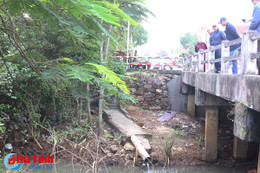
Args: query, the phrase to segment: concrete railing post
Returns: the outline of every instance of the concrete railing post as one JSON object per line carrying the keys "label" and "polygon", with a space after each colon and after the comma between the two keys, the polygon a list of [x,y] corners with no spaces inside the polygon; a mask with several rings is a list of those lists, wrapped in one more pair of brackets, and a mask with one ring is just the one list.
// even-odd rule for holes
{"label": "concrete railing post", "polygon": [[246,31],[248,32],[244,32],[242,36],[241,53],[241,74],[257,74],[258,72],[258,71],[256,63],[256,59],[251,59],[251,53],[257,53],[257,40],[251,40],[250,36],[257,32],[255,31]]}
{"label": "concrete railing post", "polygon": [[196,71],[196,63],[195,65],[196,59],[196,55],[193,54],[192,56],[191,67],[191,71],[194,72]]}
{"label": "concrete railing post", "polygon": [[208,67],[208,73],[215,73],[215,64],[214,63],[210,63],[210,61],[215,59],[215,51],[212,50],[213,47],[209,47],[209,51],[210,50],[208,54],[207,53]]}
{"label": "concrete railing post", "polygon": [[192,58],[190,54],[187,59],[187,71],[191,71],[191,67],[193,66],[191,66]]}
{"label": "concrete railing post", "polygon": [[204,72],[204,64],[202,64],[202,61],[204,61],[204,53],[201,52],[205,52],[204,51],[200,49],[198,53],[198,62],[197,60],[198,64],[198,72]]}
{"label": "concrete railing post", "polygon": [[187,56],[183,58],[183,71],[187,71]]}
{"label": "concrete railing post", "polygon": [[225,41],[222,41],[221,57],[221,73],[228,73],[229,65],[229,61],[227,61],[224,59],[230,56],[230,48],[229,46],[225,47],[225,43],[230,42],[227,40],[223,40]]}

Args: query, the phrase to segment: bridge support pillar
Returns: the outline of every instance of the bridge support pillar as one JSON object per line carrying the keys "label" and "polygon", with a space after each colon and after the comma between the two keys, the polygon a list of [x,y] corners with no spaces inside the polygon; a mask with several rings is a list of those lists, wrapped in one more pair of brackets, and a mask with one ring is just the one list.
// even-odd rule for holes
{"label": "bridge support pillar", "polygon": [[219,110],[217,106],[206,106],[206,110],[205,115],[206,113],[205,131],[205,156],[206,161],[211,162],[215,162],[217,159],[217,150],[218,132],[218,114]]}
{"label": "bridge support pillar", "polygon": [[215,162],[217,159],[217,149],[218,133],[218,129],[219,107],[221,106],[225,106],[228,104],[226,100],[205,92],[197,88],[195,90],[195,104],[198,106],[205,106],[206,121],[205,124],[205,148],[206,152],[205,157],[206,155],[206,161],[211,162]]}
{"label": "bridge support pillar", "polygon": [[245,160],[247,159],[248,143],[247,141],[244,141],[235,136],[234,137],[233,152],[234,158],[238,160]]}
{"label": "bridge support pillar", "polygon": [[188,94],[187,111],[188,113],[189,114],[193,116],[195,116],[195,94]]}

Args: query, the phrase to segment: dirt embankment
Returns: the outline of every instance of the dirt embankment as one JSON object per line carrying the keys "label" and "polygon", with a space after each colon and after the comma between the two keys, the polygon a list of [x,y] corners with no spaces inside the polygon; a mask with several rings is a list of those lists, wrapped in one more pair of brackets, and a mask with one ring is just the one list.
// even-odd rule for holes
{"label": "dirt embankment", "polygon": [[[127,110],[130,117],[132,119],[140,126],[148,132],[152,134],[152,138],[149,139],[152,149],[150,152],[151,160],[154,166],[163,166],[167,164],[170,166],[206,166],[239,167],[248,168],[248,170],[255,169],[257,164],[257,157],[250,161],[246,161],[242,162],[234,160],[232,156],[233,140],[232,128],[220,126],[219,130],[218,145],[218,161],[214,163],[206,163],[204,154],[205,150],[204,145],[204,121],[179,112],[171,120],[164,122],[156,121],[167,111],[143,110],[142,108],[134,106],[128,106]],[[74,144],[64,140],[59,142],[55,150],[58,160],[71,160],[72,156],[74,158],[71,164],[79,164],[94,163],[94,161],[98,160],[100,165],[127,165],[142,164],[141,158],[136,158],[136,153],[133,147],[127,143],[127,139],[121,134],[108,126],[109,125],[104,124],[103,133],[103,138],[101,138],[100,143],[97,143],[96,136],[94,131],[88,131],[87,136],[84,127],[77,126],[73,127],[67,136],[68,140],[75,142]],[[17,132],[18,133],[5,141],[12,143],[14,148],[13,151],[19,154],[26,154],[30,155],[35,154],[53,154],[53,150],[52,139],[38,138],[38,145],[35,138],[23,136]],[[99,151],[97,156],[97,144],[99,145]],[[166,156],[165,152],[168,152],[169,160]],[[41,149],[39,144],[41,144]]]}
{"label": "dirt embankment", "polygon": [[184,165],[193,166],[200,166],[204,165],[227,167],[239,167],[248,168],[248,170],[255,169],[257,164],[257,158],[253,158],[253,160],[247,161],[237,161],[232,157],[233,149],[233,136],[232,127],[223,125],[220,125],[219,129],[218,144],[218,161],[214,163],[207,163],[205,160],[204,136],[205,130],[205,124],[204,120],[199,118],[195,118],[183,113],[177,113],[173,118],[166,122],[161,122],[157,121],[166,111],[159,111],[143,110],[139,108],[133,106],[129,106],[128,109],[129,116],[136,122],[149,132],[153,134],[151,141],[152,150],[150,155],[154,163],[158,165],[162,165],[168,162],[165,158],[165,150],[171,142],[171,140],[174,140],[169,160],[169,165],[184,166]]}

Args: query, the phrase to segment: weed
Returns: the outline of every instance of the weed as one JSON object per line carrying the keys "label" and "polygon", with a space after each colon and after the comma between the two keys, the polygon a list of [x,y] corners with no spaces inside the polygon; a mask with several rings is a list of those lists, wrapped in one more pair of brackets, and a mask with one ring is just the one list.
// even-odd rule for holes
{"label": "weed", "polygon": [[201,135],[200,134],[200,138],[199,138],[197,143],[198,145],[198,147],[200,147],[202,139],[203,139]]}
{"label": "weed", "polygon": [[[172,154],[172,149],[174,142],[174,135],[167,135],[167,136],[163,138],[164,137],[160,137],[160,141],[162,145],[163,147],[164,145],[163,151],[164,151],[167,162],[167,165],[169,165],[170,158]],[[164,143],[163,141],[164,138]]]}
{"label": "weed", "polygon": [[242,133],[244,138],[246,137],[247,133],[243,128],[241,132]]}
{"label": "weed", "polygon": [[175,134],[179,136],[181,133],[181,131],[177,129],[173,129],[175,130]]}

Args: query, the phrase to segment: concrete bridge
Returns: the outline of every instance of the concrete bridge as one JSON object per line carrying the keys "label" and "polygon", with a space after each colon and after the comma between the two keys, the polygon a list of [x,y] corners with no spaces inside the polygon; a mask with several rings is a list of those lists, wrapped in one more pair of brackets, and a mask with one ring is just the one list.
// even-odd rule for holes
{"label": "concrete bridge", "polygon": [[[203,51],[201,50],[197,53],[188,56],[184,58],[184,63],[182,79],[182,92],[188,94],[188,110],[191,114],[195,114],[195,105],[205,107],[205,115],[206,119],[205,124],[205,138],[206,160],[210,162],[216,161],[217,157],[218,125],[219,111],[219,107],[227,105],[231,103],[235,105],[234,128],[234,157],[237,159],[245,159],[247,156],[248,142],[260,142],[260,78],[256,64],[256,60],[260,57],[257,51],[257,41],[260,37],[260,34],[252,31],[248,31],[243,34],[242,39],[231,41],[223,41],[222,45],[215,46]],[[240,72],[236,75],[230,74],[228,72],[229,60],[241,60]],[[229,57],[229,47],[238,44],[241,43],[241,55]],[[221,62],[221,72],[216,75],[214,68],[214,63]],[[221,59],[215,59],[215,52],[217,49],[221,49],[222,55]],[[260,173],[260,153],[259,151],[258,166],[258,173]],[[206,64],[206,71],[204,68],[204,64]]]}
{"label": "concrete bridge", "polygon": [[[256,63],[257,59],[260,58],[260,52],[257,52],[257,42],[260,38],[260,34],[253,31],[249,31],[242,34],[242,39],[238,39],[233,41],[223,41],[222,44],[205,50],[201,50],[197,53],[189,55],[183,59],[183,67],[182,76],[180,82],[176,80],[174,86],[175,90],[181,89],[181,93],[186,95],[184,100],[187,100],[187,112],[190,114],[195,116],[195,109],[197,105],[205,108],[205,115],[206,119],[205,124],[205,139],[206,161],[213,162],[217,160],[218,151],[217,147],[218,135],[219,108],[222,106],[234,105],[234,124],[233,131],[234,135],[233,154],[236,159],[246,159],[248,150],[248,142],[255,142],[260,143],[260,78]],[[235,75],[229,73],[229,60],[237,60],[241,61],[241,65],[239,67],[239,74]],[[231,45],[241,44],[241,54],[230,57],[230,53],[229,50]],[[215,50],[221,49],[222,55],[221,59],[215,59]],[[221,62],[221,69],[220,73],[215,73],[215,63]],[[258,173],[260,173],[260,146],[259,144],[258,169]],[[124,58],[125,62],[132,58],[144,58],[142,57],[132,57],[119,57]],[[149,63],[140,64],[140,66],[147,66],[146,69],[148,69]],[[175,100],[180,100],[180,93]],[[126,63],[130,66],[135,64]],[[150,57],[146,57],[146,62]]]}

